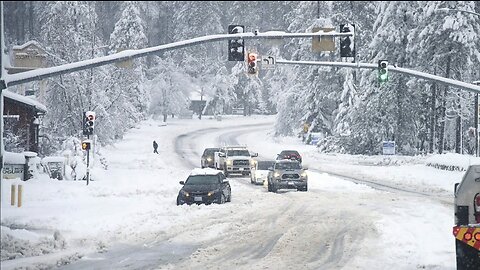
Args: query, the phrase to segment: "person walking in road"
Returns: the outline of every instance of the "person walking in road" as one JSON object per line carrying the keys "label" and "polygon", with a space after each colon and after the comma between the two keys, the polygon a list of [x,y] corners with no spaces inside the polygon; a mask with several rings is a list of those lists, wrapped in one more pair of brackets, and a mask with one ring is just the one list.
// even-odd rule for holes
{"label": "person walking in road", "polygon": [[158,146],[159,145],[155,142],[157,141],[153,141],[153,146],[154,150],[153,153],[155,153],[159,154],[157,150]]}

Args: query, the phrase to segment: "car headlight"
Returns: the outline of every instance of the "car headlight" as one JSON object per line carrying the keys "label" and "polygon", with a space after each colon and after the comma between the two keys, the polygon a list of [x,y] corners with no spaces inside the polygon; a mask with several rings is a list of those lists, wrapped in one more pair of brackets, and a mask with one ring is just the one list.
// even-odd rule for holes
{"label": "car headlight", "polygon": [[301,173],[301,177],[304,178],[308,177],[307,176],[307,171],[306,173],[305,171]]}
{"label": "car headlight", "polygon": [[189,193],[183,190],[181,190],[181,192],[184,196],[188,197],[191,195]]}
{"label": "car headlight", "polygon": [[253,167],[255,166],[256,162],[255,160],[250,160],[250,166]]}
{"label": "car headlight", "polygon": [[207,196],[212,196],[220,190],[215,190],[213,191],[208,192]]}
{"label": "car headlight", "polygon": [[210,162],[212,161],[212,158],[211,157],[207,157],[207,161]]}
{"label": "car headlight", "polygon": [[280,173],[276,172],[274,174],[275,179],[276,178],[280,177]]}
{"label": "car headlight", "polygon": [[227,160],[226,163],[227,165],[231,166],[233,163],[233,161],[231,160]]}

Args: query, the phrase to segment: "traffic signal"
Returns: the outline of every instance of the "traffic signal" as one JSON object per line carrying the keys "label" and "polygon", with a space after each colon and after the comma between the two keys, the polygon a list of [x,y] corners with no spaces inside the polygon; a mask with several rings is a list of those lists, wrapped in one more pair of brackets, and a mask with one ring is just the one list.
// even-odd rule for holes
{"label": "traffic signal", "polygon": [[247,62],[247,70],[248,74],[257,74],[258,70],[257,61],[257,54],[255,53],[248,53]]}
{"label": "traffic signal", "polygon": [[95,117],[95,112],[89,111],[88,111],[84,113],[83,124],[83,135],[93,135],[95,121],[96,115]]}
{"label": "traffic signal", "polygon": [[388,61],[386,60],[379,60],[378,63],[378,79],[380,83],[383,83],[388,81]]}
{"label": "traffic signal", "polygon": [[[230,39],[232,40],[228,40],[228,60],[231,61],[244,61],[244,40],[242,39]],[[233,34],[244,33],[244,29],[245,29],[243,25],[229,25],[228,30],[228,34]]]}
{"label": "traffic signal", "polygon": [[[349,36],[347,37],[340,37],[340,53],[341,57],[355,57],[355,45],[353,36]],[[346,33],[351,32],[354,36],[355,30],[355,25],[353,24],[341,24],[340,27],[340,33]]]}
{"label": "traffic signal", "polygon": [[88,140],[84,141],[83,141],[81,145],[82,146],[82,150],[83,150],[87,151],[91,149],[91,141],[86,141]]}

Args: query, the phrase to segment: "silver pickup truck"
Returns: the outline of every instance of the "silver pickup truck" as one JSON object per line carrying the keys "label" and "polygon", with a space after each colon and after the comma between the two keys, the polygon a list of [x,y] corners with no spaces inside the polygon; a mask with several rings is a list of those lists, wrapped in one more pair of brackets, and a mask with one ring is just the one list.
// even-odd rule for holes
{"label": "silver pickup truck", "polygon": [[226,147],[222,147],[219,152],[215,152],[215,168],[218,170],[223,170],[226,176],[233,173],[245,175],[250,175],[251,168],[254,164],[252,157],[256,157],[259,155],[256,153],[250,153],[246,146],[228,146]]}
{"label": "silver pickup truck", "polygon": [[306,171],[307,168],[302,167],[301,163],[296,160],[277,160],[271,169],[270,167],[269,172],[267,177],[268,183],[268,192],[276,192],[280,189],[296,189],[299,191],[308,191],[308,177]]}

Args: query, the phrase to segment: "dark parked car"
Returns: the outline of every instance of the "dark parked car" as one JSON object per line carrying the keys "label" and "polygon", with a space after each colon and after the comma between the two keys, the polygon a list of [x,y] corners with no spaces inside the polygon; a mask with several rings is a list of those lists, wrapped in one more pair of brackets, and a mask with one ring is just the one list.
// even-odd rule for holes
{"label": "dark parked car", "polygon": [[180,180],[180,184],[183,185],[177,197],[177,205],[187,204],[189,205],[194,203],[199,204],[205,203],[206,204],[216,203],[221,204],[231,201],[231,187],[223,172],[213,169],[207,168],[203,169],[194,169],[185,182]]}
{"label": "dark parked car", "polygon": [[220,148],[206,148],[203,153],[201,159],[201,168],[206,168],[208,167],[213,168],[215,167],[214,158],[215,157],[214,153],[220,151]]}
{"label": "dark parked car", "polygon": [[292,160],[296,160],[302,163],[302,158],[298,151],[294,150],[284,150],[279,154],[278,154],[276,159],[279,160],[287,159]]}

